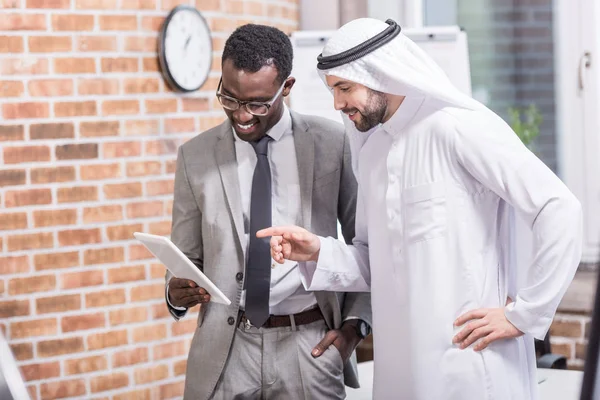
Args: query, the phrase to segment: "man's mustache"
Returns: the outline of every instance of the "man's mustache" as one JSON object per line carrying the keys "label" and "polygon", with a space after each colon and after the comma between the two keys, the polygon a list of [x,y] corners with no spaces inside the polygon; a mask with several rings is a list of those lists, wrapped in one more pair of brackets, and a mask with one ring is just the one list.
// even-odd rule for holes
{"label": "man's mustache", "polygon": [[346,114],[348,114],[356,112],[361,112],[358,109],[354,108],[352,109],[342,109],[341,111]]}

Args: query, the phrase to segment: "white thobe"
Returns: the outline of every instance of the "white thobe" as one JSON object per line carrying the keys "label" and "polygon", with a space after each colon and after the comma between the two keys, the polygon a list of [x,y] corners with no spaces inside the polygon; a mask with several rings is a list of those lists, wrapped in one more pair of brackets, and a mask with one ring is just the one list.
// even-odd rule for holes
{"label": "white thobe", "polygon": [[[360,151],[358,162],[359,191],[356,218],[356,235],[352,247],[332,238],[322,238],[318,263],[301,263],[304,283],[311,290],[372,291],[374,350],[374,399],[394,399],[421,400],[447,399],[456,400],[521,400],[537,398],[536,368],[533,338],[544,338],[560,300],[573,277],[581,255],[581,209],[578,201],[554,174],[525,147],[501,119],[488,111],[437,107],[432,99],[407,98],[392,118],[372,133]],[[508,297],[516,301],[505,309],[505,316],[526,335],[522,337],[497,341],[481,352],[475,352],[472,347],[462,350],[451,339],[461,329],[452,327],[455,319],[471,309],[504,307]],[[510,207],[533,229],[534,245],[531,265],[516,265],[511,258]]]}

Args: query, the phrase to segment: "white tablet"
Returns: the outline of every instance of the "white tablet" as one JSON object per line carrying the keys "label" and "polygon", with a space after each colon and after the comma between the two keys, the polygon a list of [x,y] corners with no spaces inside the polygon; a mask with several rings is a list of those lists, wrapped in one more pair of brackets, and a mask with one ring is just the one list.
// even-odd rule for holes
{"label": "white tablet", "polygon": [[206,277],[200,269],[195,265],[168,238],[161,236],[135,232],[133,236],[138,240],[157,258],[164,264],[175,277],[187,279],[194,281],[198,286],[206,289],[211,296],[211,302],[230,305],[231,301]]}

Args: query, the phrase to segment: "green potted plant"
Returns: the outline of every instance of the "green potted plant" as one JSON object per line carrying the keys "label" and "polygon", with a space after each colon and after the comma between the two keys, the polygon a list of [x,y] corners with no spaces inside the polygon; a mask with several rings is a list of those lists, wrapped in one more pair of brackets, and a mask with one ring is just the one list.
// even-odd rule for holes
{"label": "green potted plant", "polygon": [[541,124],[543,120],[542,116],[537,106],[531,103],[527,108],[509,107],[508,112],[509,120],[509,124],[523,143],[532,150],[533,140],[539,136]]}

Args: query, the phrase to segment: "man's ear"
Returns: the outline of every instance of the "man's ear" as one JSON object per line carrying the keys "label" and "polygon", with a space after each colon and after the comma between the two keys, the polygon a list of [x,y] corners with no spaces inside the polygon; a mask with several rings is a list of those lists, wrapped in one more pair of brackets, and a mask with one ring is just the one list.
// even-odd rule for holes
{"label": "man's ear", "polygon": [[295,83],[295,78],[290,76],[286,80],[282,94],[284,97],[289,95],[290,92]]}

